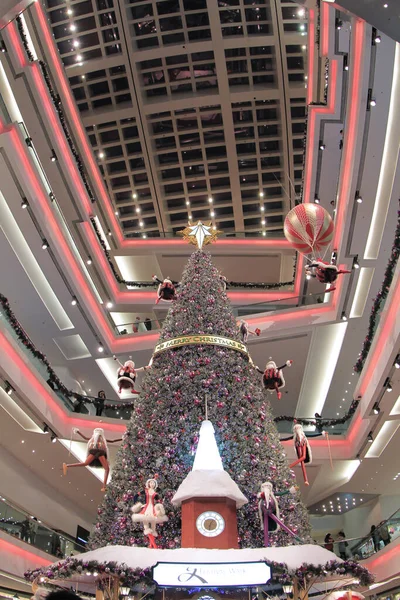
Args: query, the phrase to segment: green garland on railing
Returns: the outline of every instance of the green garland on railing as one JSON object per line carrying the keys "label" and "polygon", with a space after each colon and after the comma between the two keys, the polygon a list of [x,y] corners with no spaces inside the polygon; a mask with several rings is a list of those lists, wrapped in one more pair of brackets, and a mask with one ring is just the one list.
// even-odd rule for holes
{"label": "green garland on railing", "polygon": [[[64,385],[51,366],[46,356],[39,350],[35,346],[16,317],[12,310],[6,297],[0,294],[0,302],[6,318],[17,337],[30,352],[37,359],[43,364],[47,371],[48,376],[47,383],[52,390],[58,389],[66,398],[74,398],[80,403],[85,403],[98,404],[99,399],[91,399],[81,394],[71,391]],[[127,409],[131,409],[135,406],[133,402],[119,402],[110,401],[108,404],[104,403],[104,408],[110,408],[118,410]]]}
{"label": "green garland on railing", "polygon": [[376,330],[378,322],[378,318],[387,298],[396,268],[400,253],[400,211],[398,211],[398,218],[395,236],[389,260],[385,272],[383,281],[380,289],[376,297],[374,298],[369,320],[368,330],[358,359],[353,368],[357,372],[361,372],[364,366],[367,357],[369,353]]}
{"label": "green garland on railing", "polygon": [[[131,287],[136,287],[140,288],[147,287],[153,287],[158,284],[152,282],[142,282],[125,280],[120,276],[113,263],[109,252],[95,220],[92,216],[90,219],[97,238],[103,250],[105,256],[116,280],[119,283]],[[294,282],[294,279],[288,282],[268,283],[237,282],[230,281],[226,281],[227,287],[232,287],[250,289],[277,289],[288,286],[293,286]],[[175,284],[179,282],[172,282]]]}
{"label": "green garland on railing", "polygon": [[[146,589],[156,588],[157,584],[152,577],[152,568],[130,568],[126,564],[113,561],[99,563],[95,560],[87,560],[71,557],[67,557],[66,559],[48,566],[26,571],[24,575],[27,580],[31,582],[36,581],[40,584],[54,580],[67,580],[75,574],[93,576],[99,581],[113,575],[118,577],[120,584],[131,588],[140,584]],[[272,576],[270,583],[292,583],[294,576],[300,582],[314,578],[322,579],[326,578],[350,576],[357,578],[362,586],[370,585],[374,580],[374,576],[364,567],[352,560],[338,561],[333,559],[325,564],[319,565],[304,563],[298,569],[291,569],[284,563],[265,561],[271,566]],[[42,577],[44,581],[40,581]]]}

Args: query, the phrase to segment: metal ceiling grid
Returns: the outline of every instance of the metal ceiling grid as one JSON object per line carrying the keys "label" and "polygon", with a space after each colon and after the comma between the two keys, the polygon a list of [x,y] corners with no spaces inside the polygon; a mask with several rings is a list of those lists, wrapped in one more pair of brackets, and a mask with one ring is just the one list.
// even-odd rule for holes
{"label": "metal ceiling grid", "polygon": [[303,139],[306,115],[305,87],[306,21],[294,3],[276,0],[157,0],[46,0],[55,38],[104,180],[126,237],[170,235],[186,225],[188,218],[209,220],[228,235],[279,237],[283,235],[283,219],[301,186],[303,158]]}

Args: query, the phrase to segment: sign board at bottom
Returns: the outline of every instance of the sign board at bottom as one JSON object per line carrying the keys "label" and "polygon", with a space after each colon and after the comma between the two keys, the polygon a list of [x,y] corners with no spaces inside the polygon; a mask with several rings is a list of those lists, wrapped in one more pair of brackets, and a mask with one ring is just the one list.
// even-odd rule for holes
{"label": "sign board at bottom", "polygon": [[166,587],[248,587],[266,584],[271,577],[271,568],[264,562],[213,563],[183,563],[159,562],[153,568],[153,578],[159,586]]}

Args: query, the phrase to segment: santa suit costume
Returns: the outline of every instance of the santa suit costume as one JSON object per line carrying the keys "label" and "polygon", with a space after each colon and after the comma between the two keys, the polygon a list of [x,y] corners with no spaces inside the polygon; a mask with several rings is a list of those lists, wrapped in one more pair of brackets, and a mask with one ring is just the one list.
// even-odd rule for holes
{"label": "santa suit costume", "polygon": [[156,524],[168,521],[160,496],[157,494],[156,489],[158,486],[156,479],[150,479],[146,481],[146,486],[144,491],[141,495],[144,502],[136,502],[132,509],[132,520],[134,523],[139,522],[143,522],[144,534],[148,536],[151,548],[157,548],[155,541],[157,535],[156,528]]}
{"label": "santa suit costume", "polygon": [[120,395],[123,389],[124,390],[128,391],[132,394],[139,394],[140,392],[134,389],[136,378],[136,373],[147,369],[149,367],[142,367],[135,369],[135,363],[130,359],[123,364],[119,361],[115,355],[112,357],[119,363],[120,367],[117,371],[117,377],[118,391]]}
{"label": "santa suit costume", "polygon": [[261,525],[264,531],[264,541],[265,547],[269,547],[269,534],[272,532],[276,532],[281,528],[290,535],[299,540],[293,531],[291,530],[281,521],[279,507],[276,497],[286,495],[295,492],[296,488],[293,487],[286,491],[278,492],[274,495],[272,483],[270,482],[266,482],[261,485],[261,492],[256,496],[259,498],[258,509]]}
{"label": "santa suit costume", "polygon": [[176,292],[176,287],[169,278],[166,278],[162,281],[155,276],[153,276],[153,280],[159,284],[157,292],[157,296],[156,305],[162,300],[167,302],[171,302],[175,298]]}
{"label": "santa suit costume", "polygon": [[292,468],[298,464],[300,464],[302,469],[305,485],[309,485],[306,471],[305,464],[312,464],[312,455],[311,448],[308,441],[301,424],[295,424],[293,428],[293,437],[294,445],[297,456],[297,460],[290,464],[290,468]]}
{"label": "santa suit costume", "polygon": [[[332,264],[326,262],[321,260],[318,260],[306,266],[306,273],[311,276],[317,278],[318,281],[324,284],[331,284],[335,282],[339,274],[348,274],[352,271],[344,270],[340,270],[336,265]],[[327,291],[333,291],[336,289],[335,286],[331,286]]]}
{"label": "santa suit costume", "polygon": [[280,391],[285,385],[285,381],[282,370],[287,366],[291,366],[293,361],[289,360],[282,366],[278,367],[274,361],[270,360],[266,365],[264,372],[257,367],[256,367],[259,373],[263,374],[263,382],[264,388],[271,392],[276,391],[278,399],[280,400],[282,395]]}

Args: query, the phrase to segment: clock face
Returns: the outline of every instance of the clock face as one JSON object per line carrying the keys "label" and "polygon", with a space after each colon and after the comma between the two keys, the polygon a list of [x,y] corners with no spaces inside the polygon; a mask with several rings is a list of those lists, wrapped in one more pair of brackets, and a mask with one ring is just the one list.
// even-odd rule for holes
{"label": "clock face", "polygon": [[198,530],[203,536],[208,537],[215,537],[219,535],[224,530],[225,526],[225,522],[223,517],[218,513],[214,511],[206,511],[199,515],[196,521],[196,526]]}

